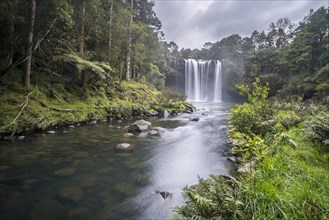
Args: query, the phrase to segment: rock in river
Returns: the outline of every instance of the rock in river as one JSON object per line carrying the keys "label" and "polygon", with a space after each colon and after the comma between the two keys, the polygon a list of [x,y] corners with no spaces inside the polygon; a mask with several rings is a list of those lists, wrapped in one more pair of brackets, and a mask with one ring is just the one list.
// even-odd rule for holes
{"label": "rock in river", "polygon": [[193,118],[191,118],[190,121],[194,121],[195,122],[199,121],[199,118],[195,117]]}
{"label": "rock in river", "polygon": [[161,195],[163,199],[167,199],[168,197],[172,197],[172,194],[166,191],[157,191],[155,192]]}
{"label": "rock in river", "polygon": [[61,198],[69,200],[75,202],[79,202],[83,198],[84,194],[83,190],[81,188],[72,186],[68,186],[70,187],[66,187],[62,188],[58,193],[58,196]]}
{"label": "rock in river", "polygon": [[134,146],[128,143],[122,143],[115,146],[116,151],[117,150],[126,151],[133,150],[134,148]]}
{"label": "rock in river", "polygon": [[35,204],[34,205],[30,213],[30,219],[33,220],[60,220],[65,219],[67,215],[64,206],[58,202],[54,200],[45,200],[47,201],[42,201]]}
{"label": "rock in river", "polygon": [[61,169],[54,172],[54,175],[57,176],[68,176],[72,175],[75,171],[76,169],[73,167],[69,167],[67,168]]}
{"label": "rock in river", "polygon": [[151,128],[152,124],[150,122],[143,120],[138,120],[136,121],[132,124],[129,126],[128,132],[145,132],[151,130]]}
{"label": "rock in river", "polygon": [[69,211],[69,213],[68,220],[85,220],[90,219],[90,213],[88,209],[86,208],[76,208]]}

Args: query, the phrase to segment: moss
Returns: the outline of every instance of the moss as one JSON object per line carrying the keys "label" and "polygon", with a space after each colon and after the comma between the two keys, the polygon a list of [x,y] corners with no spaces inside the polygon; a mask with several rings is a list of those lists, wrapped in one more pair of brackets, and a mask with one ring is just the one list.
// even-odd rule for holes
{"label": "moss", "polygon": [[[81,91],[79,87],[75,88],[74,84],[68,87],[62,82],[60,78],[48,75],[42,75],[33,81],[35,86],[28,89],[21,86],[17,81],[19,73],[14,73],[8,81],[9,83],[3,86],[0,98],[1,109],[0,114],[0,133],[17,133],[29,131],[35,129],[44,129],[72,123],[93,120],[103,120],[109,118],[116,119],[129,118],[135,116],[148,116],[152,111],[157,111],[161,114],[166,110],[169,112],[178,112],[189,111],[193,106],[182,101],[166,100],[161,92],[151,85],[132,82],[113,82],[111,86],[100,85],[96,88],[88,87],[85,91]],[[21,110],[25,102],[25,96],[32,92],[28,99],[28,103],[16,121],[12,123]]]}

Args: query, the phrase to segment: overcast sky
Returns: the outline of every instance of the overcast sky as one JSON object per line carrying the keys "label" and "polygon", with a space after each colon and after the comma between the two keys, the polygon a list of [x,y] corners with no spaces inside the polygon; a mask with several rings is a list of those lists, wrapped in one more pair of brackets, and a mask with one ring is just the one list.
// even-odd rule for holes
{"label": "overcast sky", "polygon": [[162,23],[162,29],[165,34],[165,38],[167,42],[174,41],[180,48],[202,48],[205,42],[215,42],[225,37],[236,33],[242,36],[249,36],[255,30],[259,31],[268,29],[270,23],[280,18],[288,17],[294,24],[302,20],[309,12],[312,7],[315,10],[322,6],[328,7],[328,0],[235,0],[155,0],[155,11]]}

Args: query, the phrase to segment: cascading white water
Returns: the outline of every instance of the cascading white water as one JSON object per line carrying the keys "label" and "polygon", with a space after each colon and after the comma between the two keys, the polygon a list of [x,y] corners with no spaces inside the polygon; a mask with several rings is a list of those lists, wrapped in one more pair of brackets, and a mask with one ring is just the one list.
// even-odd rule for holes
{"label": "cascading white water", "polygon": [[211,101],[220,102],[222,98],[222,84],[221,61],[197,61],[193,59],[188,59],[185,63],[185,93],[189,101]]}

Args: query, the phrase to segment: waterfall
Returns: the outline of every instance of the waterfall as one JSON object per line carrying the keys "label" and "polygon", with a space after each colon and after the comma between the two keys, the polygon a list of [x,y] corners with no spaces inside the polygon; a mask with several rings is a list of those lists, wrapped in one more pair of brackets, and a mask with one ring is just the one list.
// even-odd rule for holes
{"label": "waterfall", "polygon": [[222,82],[221,61],[199,61],[192,59],[188,59],[185,63],[185,93],[189,101],[211,101],[220,102],[222,98]]}

